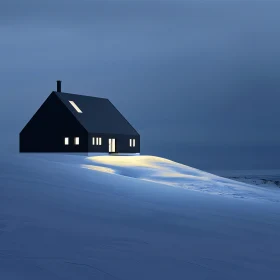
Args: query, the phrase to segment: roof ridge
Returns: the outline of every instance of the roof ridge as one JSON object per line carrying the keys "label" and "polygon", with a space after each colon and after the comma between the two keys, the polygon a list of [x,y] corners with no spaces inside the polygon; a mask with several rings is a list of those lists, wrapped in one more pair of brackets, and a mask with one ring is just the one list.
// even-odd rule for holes
{"label": "roof ridge", "polygon": [[[109,99],[68,93],[60,92],[54,92],[54,95],[58,97],[87,131],[90,133],[104,133],[134,135],[139,135],[139,133]],[[73,101],[81,111],[80,113],[69,101]]]}
{"label": "roof ridge", "polygon": [[78,94],[74,93],[62,92],[53,91],[54,93],[59,95],[62,94],[73,95],[85,97],[94,98],[104,99],[109,100],[109,99],[104,97],[100,97],[88,95]]}

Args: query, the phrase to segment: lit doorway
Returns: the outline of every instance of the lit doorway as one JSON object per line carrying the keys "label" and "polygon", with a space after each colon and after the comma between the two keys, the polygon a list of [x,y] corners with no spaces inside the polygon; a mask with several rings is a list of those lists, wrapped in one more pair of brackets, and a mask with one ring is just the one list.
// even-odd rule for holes
{"label": "lit doorway", "polygon": [[114,153],[115,151],[115,139],[109,139],[109,153]]}

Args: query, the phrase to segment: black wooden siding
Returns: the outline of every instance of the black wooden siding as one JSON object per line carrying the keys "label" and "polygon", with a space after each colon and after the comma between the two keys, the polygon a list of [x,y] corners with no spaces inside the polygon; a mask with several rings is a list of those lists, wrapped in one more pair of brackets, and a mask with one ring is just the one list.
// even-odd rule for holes
{"label": "black wooden siding", "polygon": [[[67,94],[52,92],[50,95],[20,133],[20,139],[19,148],[20,152],[44,152],[81,153],[92,153],[96,152],[105,153],[109,153],[109,139],[114,138],[116,142],[116,153],[140,153],[140,136],[137,132],[112,104],[109,100],[105,99],[83,96],[79,96],[76,100],[74,94]],[[73,100],[79,104],[82,108],[83,113],[79,114],[69,104],[69,100]],[[102,137],[102,145],[92,145],[92,137]],[[136,143],[135,147],[129,147],[129,139],[135,139]],[[109,133],[96,133],[88,129],[104,131],[105,127]],[[79,145],[74,144],[74,137],[79,137]],[[69,137],[69,145],[65,145],[65,137]],[[112,133],[119,129],[125,133]],[[86,100],[95,105],[91,107],[86,102]],[[98,104],[105,109],[100,111]],[[89,125],[90,119],[92,123]],[[67,100],[66,96],[70,97]]]}
{"label": "black wooden siding", "polygon": [[[116,153],[140,153],[140,136],[131,135],[131,136],[127,135],[117,134],[101,134],[96,133],[94,134],[89,134],[88,141],[88,152],[92,153],[97,152],[108,153],[109,151],[109,140],[110,138],[114,138],[116,143]],[[102,139],[102,145],[92,145],[92,137],[101,137]],[[135,147],[130,147],[129,144],[129,139],[135,139]]]}
{"label": "black wooden siding", "polygon": [[[51,94],[32,118],[20,133],[20,152],[87,152],[88,143],[87,140],[87,132],[80,124],[59,99],[55,94]],[[80,145],[74,145],[74,137],[80,137]],[[64,138],[69,136],[69,145],[64,145]]]}

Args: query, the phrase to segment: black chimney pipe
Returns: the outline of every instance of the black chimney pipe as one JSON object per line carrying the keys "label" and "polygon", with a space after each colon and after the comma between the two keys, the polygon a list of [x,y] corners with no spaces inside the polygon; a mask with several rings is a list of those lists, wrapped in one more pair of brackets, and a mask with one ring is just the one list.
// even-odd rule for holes
{"label": "black chimney pipe", "polygon": [[59,79],[57,82],[57,92],[61,92],[61,82]]}

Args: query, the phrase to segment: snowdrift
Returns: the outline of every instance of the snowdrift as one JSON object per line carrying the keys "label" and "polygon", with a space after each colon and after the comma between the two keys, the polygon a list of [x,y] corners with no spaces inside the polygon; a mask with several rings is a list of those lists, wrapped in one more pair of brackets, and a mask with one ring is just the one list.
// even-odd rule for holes
{"label": "snowdrift", "polygon": [[167,159],[151,156],[93,156],[86,159],[89,163],[81,165],[85,168],[92,170],[121,175],[147,181],[154,182],[187,189],[190,190],[231,197],[246,199],[254,199],[269,200],[275,202],[279,202],[280,197],[279,195],[280,191],[276,190],[267,190],[263,188],[227,179],[181,164],[175,162]]}
{"label": "snowdrift", "polygon": [[279,275],[280,244],[279,240],[280,220],[279,194],[272,192],[263,193],[262,189],[225,179],[163,159],[154,157],[89,157],[46,155],[19,155],[0,159],[0,279],[10,280],[33,279],[47,280],[74,279],[130,280],[157,279],[165,280],[176,279],[277,279]]}

